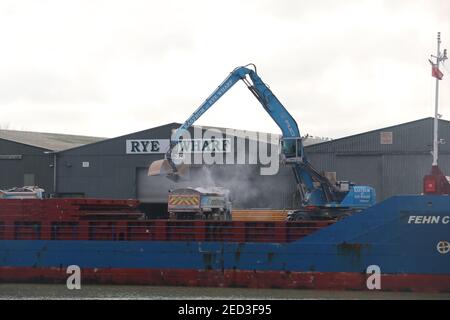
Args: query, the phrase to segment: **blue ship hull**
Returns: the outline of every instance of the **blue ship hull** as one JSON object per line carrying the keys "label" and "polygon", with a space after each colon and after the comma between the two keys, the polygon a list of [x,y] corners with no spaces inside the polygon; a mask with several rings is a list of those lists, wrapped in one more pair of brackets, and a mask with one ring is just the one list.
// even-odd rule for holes
{"label": "blue ship hull", "polygon": [[61,281],[68,277],[65,270],[70,264],[79,266],[87,281],[113,283],[167,284],[275,287],[358,289],[367,289],[366,280],[370,278],[374,265],[381,271],[381,289],[392,290],[407,290],[450,291],[450,250],[447,246],[450,241],[450,196],[395,196],[368,209],[317,231],[297,241],[285,243],[178,241],[119,241],[79,240],[0,240],[0,281],[29,281],[40,280]]}

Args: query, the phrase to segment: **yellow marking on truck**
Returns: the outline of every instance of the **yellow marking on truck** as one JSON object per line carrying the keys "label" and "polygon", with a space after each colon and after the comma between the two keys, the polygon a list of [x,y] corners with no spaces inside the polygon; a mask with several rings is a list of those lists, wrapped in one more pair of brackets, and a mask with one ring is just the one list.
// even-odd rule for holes
{"label": "yellow marking on truck", "polygon": [[195,196],[172,195],[171,195],[169,198],[169,205],[175,205],[173,206],[182,205],[199,205],[199,197]]}

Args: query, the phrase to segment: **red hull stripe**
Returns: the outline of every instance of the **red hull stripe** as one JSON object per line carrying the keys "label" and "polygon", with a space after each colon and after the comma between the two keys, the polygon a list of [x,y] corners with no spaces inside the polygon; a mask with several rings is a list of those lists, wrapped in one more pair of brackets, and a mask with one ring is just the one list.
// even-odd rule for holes
{"label": "red hull stripe", "polygon": [[[336,290],[368,290],[366,284],[368,275],[362,273],[328,272],[294,272],[227,270],[223,271],[207,270],[175,269],[115,269],[82,269],[81,274],[82,283],[112,284],[139,285],[221,287],[275,288],[299,289]],[[386,274],[381,276],[381,291],[446,292],[450,292],[450,275],[396,274]],[[0,267],[0,282],[24,282],[33,283],[38,282],[65,283],[68,276],[65,269],[53,268],[5,267]]]}

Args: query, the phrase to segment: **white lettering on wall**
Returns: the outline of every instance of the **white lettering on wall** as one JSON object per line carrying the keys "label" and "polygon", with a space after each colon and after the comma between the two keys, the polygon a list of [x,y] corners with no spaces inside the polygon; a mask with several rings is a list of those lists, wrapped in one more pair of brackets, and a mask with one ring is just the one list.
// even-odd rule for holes
{"label": "white lettering on wall", "polygon": [[138,139],[134,140],[126,140],[126,154],[145,154],[160,153],[164,153],[168,150],[169,146],[169,139],[160,139],[156,140],[144,139]]}

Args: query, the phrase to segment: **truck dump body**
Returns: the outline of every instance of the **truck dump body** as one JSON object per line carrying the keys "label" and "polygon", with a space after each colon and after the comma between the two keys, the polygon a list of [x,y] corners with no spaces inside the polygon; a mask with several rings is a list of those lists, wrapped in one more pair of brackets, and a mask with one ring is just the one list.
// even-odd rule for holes
{"label": "truck dump body", "polygon": [[180,221],[128,219],[88,219],[55,210],[58,214],[49,217],[40,208],[49,208],[47,201],[71,201],[67,200],[25,200],[44,202],[34,204],[35,214],[24,214],[22,206],[10,211],[11,205],[0,201],[0,281],[46,281],[63,283],[67,280],[66,267],[75,264],[82,269],[82,282],[129,284],[208,286],[272,287],[289,288],[367,290],[368,266],[378,266],[381,272],[381,290],[435,291],[450,292],[450,249],[448,245],[450,234],[450,198],[443,196],[396,196],[338,222],[272,222]]}

